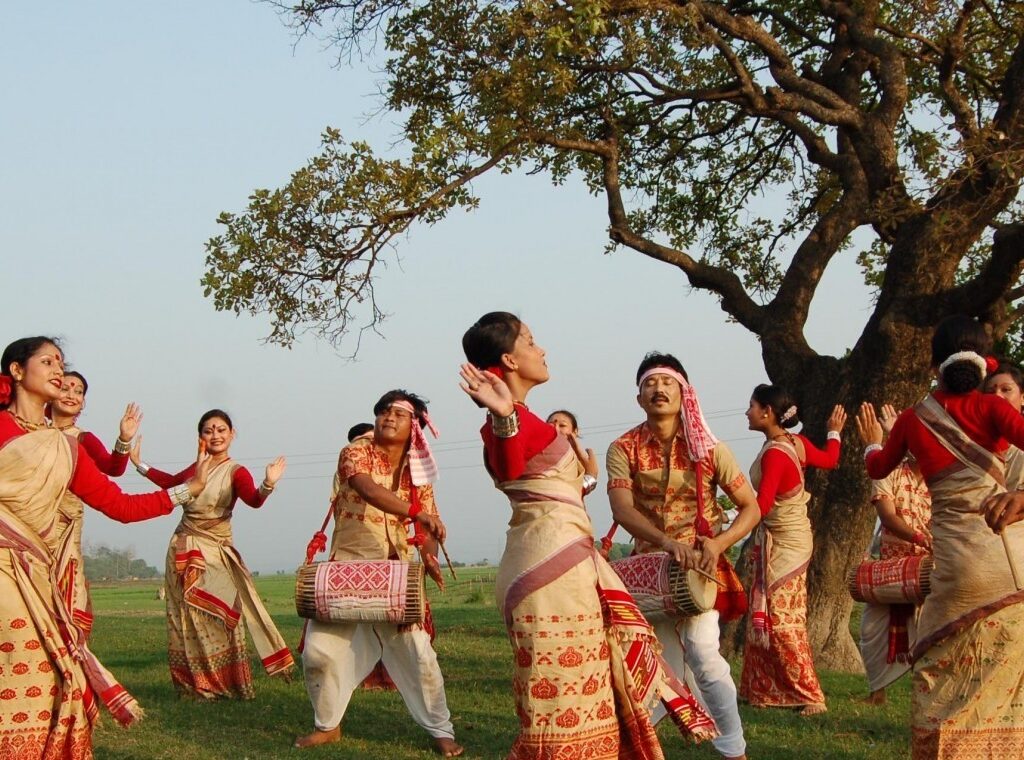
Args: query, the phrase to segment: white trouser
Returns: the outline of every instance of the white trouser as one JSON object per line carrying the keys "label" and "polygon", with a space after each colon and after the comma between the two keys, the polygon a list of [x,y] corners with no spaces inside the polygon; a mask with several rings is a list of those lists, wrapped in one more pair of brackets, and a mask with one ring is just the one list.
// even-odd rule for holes
{"label": "white trouser", "polygon": [[343,623],[324,623],[310,620],[302,656],[305,684],[313,707],[316,729],[324,731],[331,730],[340,724],[353,692],[373,669],[378,661],[382,662],[402,697],[414,721],[435,738],[455,738],[446,701],[443,678],[428,633],[421,628],[399,633],[397,624]]}
{"label": "white trouser", "polygon": [[[746,747],[737,702],[737,690],[732,678],[729,664],[720,653],[719,613],[713,610],[693,617],[658,621],[652,624],[656,635],[662,645],[664,658],[680,679],[686,678],[688,685],[695,686],[694,694],[714,720],[720,734],[712,742],[717,751],[725,757],[737,757],[743,755]],[[655,724],[667,715],[664,706],[659,703],[651,716]]]}
{"label": "white trouser", "polygon": [[[886,687],[911,670],[910,662],[898,662],[888,663],[890,606],[886,605],[865,604],[860,625],[859,647],[865,667],[870,691],[874,692]],[[920,607],[907,619],[907,630],[910,647],[912,649],[916,635],[916,625]]]}

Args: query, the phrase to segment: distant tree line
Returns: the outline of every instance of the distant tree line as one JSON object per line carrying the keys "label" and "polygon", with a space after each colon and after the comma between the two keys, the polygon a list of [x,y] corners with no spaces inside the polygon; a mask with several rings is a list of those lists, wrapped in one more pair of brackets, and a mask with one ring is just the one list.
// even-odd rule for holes
{"label": "distant tree line", "polygon": [[135,557],[134,548],[113,548],[102,544],[97,546],[86,545],[83,551],[86,578],[90,581],[146,579],[159,577],[163,574],[156,568],[147,564],[143,559]]}

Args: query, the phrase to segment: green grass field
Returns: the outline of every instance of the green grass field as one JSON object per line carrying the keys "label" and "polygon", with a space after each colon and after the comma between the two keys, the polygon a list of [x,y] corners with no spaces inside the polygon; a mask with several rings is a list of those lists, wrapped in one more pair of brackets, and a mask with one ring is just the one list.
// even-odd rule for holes
{"label": "green grass field", "polygon": [[[406,760],[432,758],[429,739],[412,721],[397,693],[356,691],[344,721],[343,743],[304,751],[291,749],[293,737],[312,729],[312,714],[300,675],[290,683],[266,677],[254,657],[257,698],[250,702],[222,701],[203,703],[179,699],[171,686],[166,662],[164,608],[155,582],[92,588],[96,622],[91,644],[103,662],[139,700],[148,714],[141,724],[124,731],[107,715],[94,738],[97,760],[141,760],[148,757],[186,760],[298,758],[359,758],[367,760]],[[447,693],[458,740],[466,746],[466,758],[504,758],[517,730],[511,691],[510,648],[492,597],[494,569],[464,569],[445,594],[432,593],[432,603],[438,630],[436,646],[446,680]],[[885,760],[909,756],[909,685],[906,677],[891,688],[889,705],[878,708],[857,703],[867,688],[862,676],[822,671],[821,680],[829,702],[829,713],[805,719],[790,711],[741,709],[751,759],[813,758]],[[282,633],[294,648],[302,626],[292,604],[294,580],[291,576],[257,577],[257,586]],[[667,757],[717,758],[710,744],[694,747],[685,743],[670,725],[662,725],[659,731]],[[733,667],[738,681],[738,662]]]}

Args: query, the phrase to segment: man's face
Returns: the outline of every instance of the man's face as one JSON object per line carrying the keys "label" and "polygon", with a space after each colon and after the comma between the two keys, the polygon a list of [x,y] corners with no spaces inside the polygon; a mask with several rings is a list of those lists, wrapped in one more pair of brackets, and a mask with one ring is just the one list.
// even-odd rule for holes
{"label": "man's face", "polygon": [[639,404],[649,418],[679,415],[681,407],[681,389],[677,380],[667,374],[656,373],[647,377],[641,384],[637,398]]}
{"label": "man's face", "polygon": [[374,440],[379,443],[386,444],[397,444],[404,445],[409,441],[411,434],[412,414],[407,410],[391,405],[375,417],[374,426]]}

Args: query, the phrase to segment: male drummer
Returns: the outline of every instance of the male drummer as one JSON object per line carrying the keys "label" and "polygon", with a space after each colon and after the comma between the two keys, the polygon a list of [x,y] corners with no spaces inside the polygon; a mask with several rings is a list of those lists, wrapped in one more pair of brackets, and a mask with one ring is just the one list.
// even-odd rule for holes
{"label": "male drummer", "polygon": [[[373,409],[375,417],[372,439],[357,439],[341,451],[338,467],[338,489],[334,505],[335,526],[330,549],[331,560],[360,560],[409,559],[411,554],[404,520],[409,520],[432,539],[443,541],[446,529],[437,515],[431,482],[436,476],[436,467],[421,429],[431,426],[424,399],[403,390],[392,390],[380,397]],[[341,741],[341,722],[352,694],[379,661],[383,663],[417,724],[432,735],[437,752],[446,757],[460,756],[464,750],[455,740],[440,669],[429,636],[422,626],[379,623],[328,623],[310,620],[302,654],[305,682],[314,711],[314,732],[297,738],[294,746],[301,748]],[[424,560],[436,570],[436,559],[424,552]]]}
{"label": "male drummer", "polygon": [[[720,555],[751,531],[761,519],[756,497],[730,450],[713,436],[701,412],[696,395],[680,362],[670,354],[650,353],[642,361],[636,374],[637,400],[648,419],[621,436],[610,445],[607,456],[608,490],[614,520],[634,536],[637,553],[664,551],[674,556],[683,568],[697,568],[714,576]],[[652,623],[666,659],[676,673],[692,672],[699,696],[721,732],[712,744],[725,758],[745,758],[745,742],[737,704],[737,692],[728,664],[719,651],[719,612],[714,609],[696,616]],[[724,512],[714,496],[720,486],[740,511],[728,530],[723,530]],[[665,715],[660,707],[651,718],[656,722]]]}
{"label": "male drummer", "polygon": [[[872,481],[872,503],[876,508],[880,523],[880,559],[885,560],[929,554],[931,550],[930,520],[931,516],[931,496],[920,469],[912,455],[908,454],[904,461],[884,479]],[[886,687],[911,670],[908,654],[915,639],[920,607],[908,604],[885,605],[865,604],[860,626],[859,648],[865,667],[870,693],[863,701],[868,704],[880,705],[886,703]],[[891,404],[885,404],[879,419],[884,430],[889,433],[898,415]]]}

